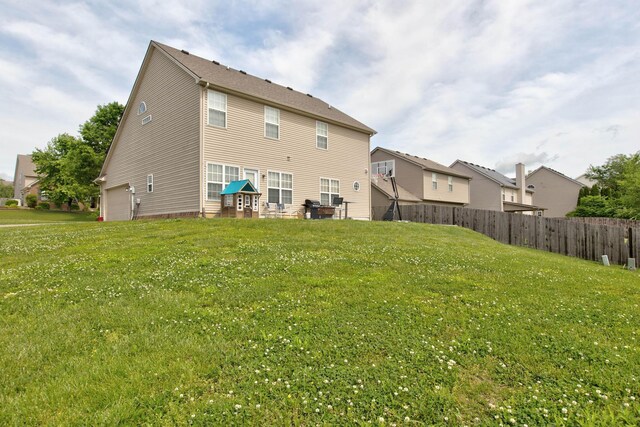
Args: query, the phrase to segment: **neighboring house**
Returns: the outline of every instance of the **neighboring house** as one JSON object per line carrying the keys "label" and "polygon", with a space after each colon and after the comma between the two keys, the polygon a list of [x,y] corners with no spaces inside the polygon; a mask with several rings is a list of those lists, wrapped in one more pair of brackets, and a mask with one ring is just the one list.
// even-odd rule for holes
{"label": "neighboring house", "polygon": [[469,202],[470,176],[428,159],[410,155],[402,152],[376,147],[371,153],[372,189],[372,206],[376,207],[383,201],[388,205],[388,200],[394,197],[390,182],[387,186],[381,179],[372,179],[386,175],[395,177],[398,186],[404,196],[402,202],[406,203],[426,203],[450,206],[466,206]]}
{"label": "neighboring house", "polygon": [[105,220],[125,220],[133,217],[190,216],[219,216],[221,209],[220,194],[230,181],[248,178],[262,195],[259,204],[260,216],[268,212],[265,203],[281,204],[290,212],[300,212],[305,199],[319,200],[328,205],[337,194],[349,203],[349,218],[370,219],[369,153],[371,137],[375,131],[320,99],[248,74],[165,45],[152,41],[148,48],[121,121],[97,181],[101,188],[101,214]]}
{"label": "neighboring house", "polygon": [[526,181],[527,187],[533,186],[535,190],[535,195],[536,203],[541,205],[548,209],[544,212],[546,217],[564,217],[569,212],[575,210],[578,200],[580,189],[586,185],[548,167],[542,166],[526,175]]}
{"label": "neighboring house", "polygon": [[591,187],[598,182],[589,178],[587,178],[586,174],[583,174],[581,175],[575,179],[578,182],[590,188]]}
{"label": "neighboring house", "polygon": [[[371,178],[371,202],[373,219],[381,219],[385,209],[380,208],[388,208],[395,197],[390,178],[380,175],[373,174]],[[397,184],[397,187],[399,199],[398,198],[399,205],[407,205],[421,203],[423,200],[415,196],[401,186]],[[379,215],[373,215],[373,213],[377,213]],[[374,208],[377,212],[373,212]]]}
{"label": "neighboring house", "polygon": [[450,167],[462,173],[472,176],[470,187],[470,202],[468,207],[472,208],[508,212],[535,212],[541,216],[543,208],[533,205],[533,189],[527,188],[525,180],[525,166],[521,163],[516,164],[516,178],[512,179],[494,170],[461,160],[456,160]]}
{"label": "neighboring house", "polygon": [[39,182],[39,178],[35,171],[35,166],[30,155],[19,155],[17,157],[14,178],[14,198],[20,201],[21,206],[25,206],[25,197],[29,194],[35,194],[38,196],[38,200],[43,200],[42,194],[40,194]]}

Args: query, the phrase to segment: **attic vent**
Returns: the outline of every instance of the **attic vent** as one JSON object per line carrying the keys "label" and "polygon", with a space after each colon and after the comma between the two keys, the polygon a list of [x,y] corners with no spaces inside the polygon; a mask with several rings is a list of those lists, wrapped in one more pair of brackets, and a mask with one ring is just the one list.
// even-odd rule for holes
{"label": "attic vent", "polygon": [[290,87],[287,87],[288,90],[294,90]]}
{"label": "attic vent", "polygon": [[187,55],[189,55],[189,52],[183,49],[182,51],[181,49],[181,52]]}
{"label": "attic vent", "polygon": [[217,65],[221,65],[220,64],[218,61],[214,60],[211,60],[213,61],[211,62]]}
{"label": "attic vent", "polygon": [[240,73],[245,75],[248,74],[244,71],[242,70],[239,70]]}
{"label": "attic vent", "polygon": [[142,119],[142,125],[146,125],[148,123],[152,121],[152,116],[150,115],[147,116]]}
{"label": "attic vent", "polygon": [[273,83],[268,79],[265,79],[264,78],[265,82],[269,83]]}
{"label": "attic vent", "polygon": [[307,93],[306,95],[309,97],[313,98],[313,96],[311,94]]}

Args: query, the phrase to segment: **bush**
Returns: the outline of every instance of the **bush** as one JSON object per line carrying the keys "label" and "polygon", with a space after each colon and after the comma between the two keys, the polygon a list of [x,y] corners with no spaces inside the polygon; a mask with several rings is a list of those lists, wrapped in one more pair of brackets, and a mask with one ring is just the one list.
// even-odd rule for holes
{"label": "bush", "polygon": [[37,199],[37,195],[33,194],[28,194],[25,199],[26,203],[29,208],[35,208],[37,205],[38,200]]}
{"label": "bush", "polygon": [[70,210],[73,211],[78,211],[79,209],[79,205],[76,203],[74,203],[70,205]]}
{"label": "bush", "polygon": [[9,207],[18,206],[18,201],[14,199],[10,199],[5,202],[5,206]]}
{"label": "bush", "polygon": [[49,210],[50,208],[50,204],[47,202],[42,202],[37,206],[39,207],[43,210]]}

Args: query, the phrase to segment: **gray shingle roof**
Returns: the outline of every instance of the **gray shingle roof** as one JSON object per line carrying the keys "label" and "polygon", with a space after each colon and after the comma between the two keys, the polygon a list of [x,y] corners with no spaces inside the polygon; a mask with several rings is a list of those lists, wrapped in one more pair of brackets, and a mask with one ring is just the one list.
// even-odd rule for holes
{"label": "gray shingle roof", "polygon": [[478,173],[498,182],[501,185],[509,188],[518,189],[518,187],[514,179],[507,177],[496,171],[482,166],[461,160],[456,161],[465,165]]}
{"label": "gray shingle roof", "polygon": [[178,49],[153,41],[151,43],[173,58],[201,80],[219,88],[241,93],[302,112],[347,126],[372,135],[376,133],[376,131],[360,122],[320,99],[271,82],[266,79],[259,78],[246,73],[191,54],[186,51]]}
{"label": "gray shingle roof", "polygon": [[428,159],[393,150],[386,149],[381,147],[377,147],[371,152],[380,151],[385,152],[413,163],[416,164],[424,169],[458,177],[470,179],[471,177],[451,168]]}

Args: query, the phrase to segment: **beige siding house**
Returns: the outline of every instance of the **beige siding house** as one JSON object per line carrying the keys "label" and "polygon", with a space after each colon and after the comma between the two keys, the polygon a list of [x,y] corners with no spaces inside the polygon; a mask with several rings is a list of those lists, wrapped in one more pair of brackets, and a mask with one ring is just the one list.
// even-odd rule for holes
{"label": "beige siding house", "polygon": [[25,197],[29,194],[36,194],[40,201],[42,197],[39,188],[39,178],[35,171],[35,166],[30,155],[18,155],[16,161],[16,166],[14,176],[14,198],[20,201],[20,205],[25,206]]}
{"label": "beige siding house", "polygon": [[450,167],[462,173],[469,174],[472,178],[470,188],[470,202],[468,207],[476,209],[495,210],[495,211],[533,213],[541,214],[544,209],[533,204],[534,190],[527,187],[525,180],[525,166],[521,163],[516,164],[516,178],[512,179],[494,170],[461,160],[456,160]]}
{"label": "beige siding house", "polygon": [[136,217],[183,216],[219,216],[221,208],[220,193],[231,180],[249,179],[262,194],[259,208],[261,217],[269,213],[265,203],[281,205],[289,216],[299,216],[305,199],[321,200],[325,205],[339,195],[349,202],[349,218],[370,219],[369,157],[370,139],[375,131],[320,99],[271,82],[168,46],[151,41],[134,85],[121,122],[98,179],[101,187],[101,213],[105,220],[124,220]]}
{"label": "beige siding house", "polygon": [[426,203],[453,206],[466,206],[469,202],[470,176],[428,159],[380,147],[376,147],[371,153],[372,188],[374,192],[383,193],[372,200],[372,206],[377,206],[374,202],[391,199],[390,185],[386,186],[380,184],[380,177],[387,175],[394,176],[403,196],[401,202],[406,203]]}
{"label": "beige siding house", "polygon": [[544,166],[542,166],[526,175],[526,182],[527,186],[532,186],[535,190],[535,198],[537,203],[547,208],[544,216],[551,217],[564,217],[569,212],[575,210],[578,200],[580,189],[586,185],[559,172]]}

